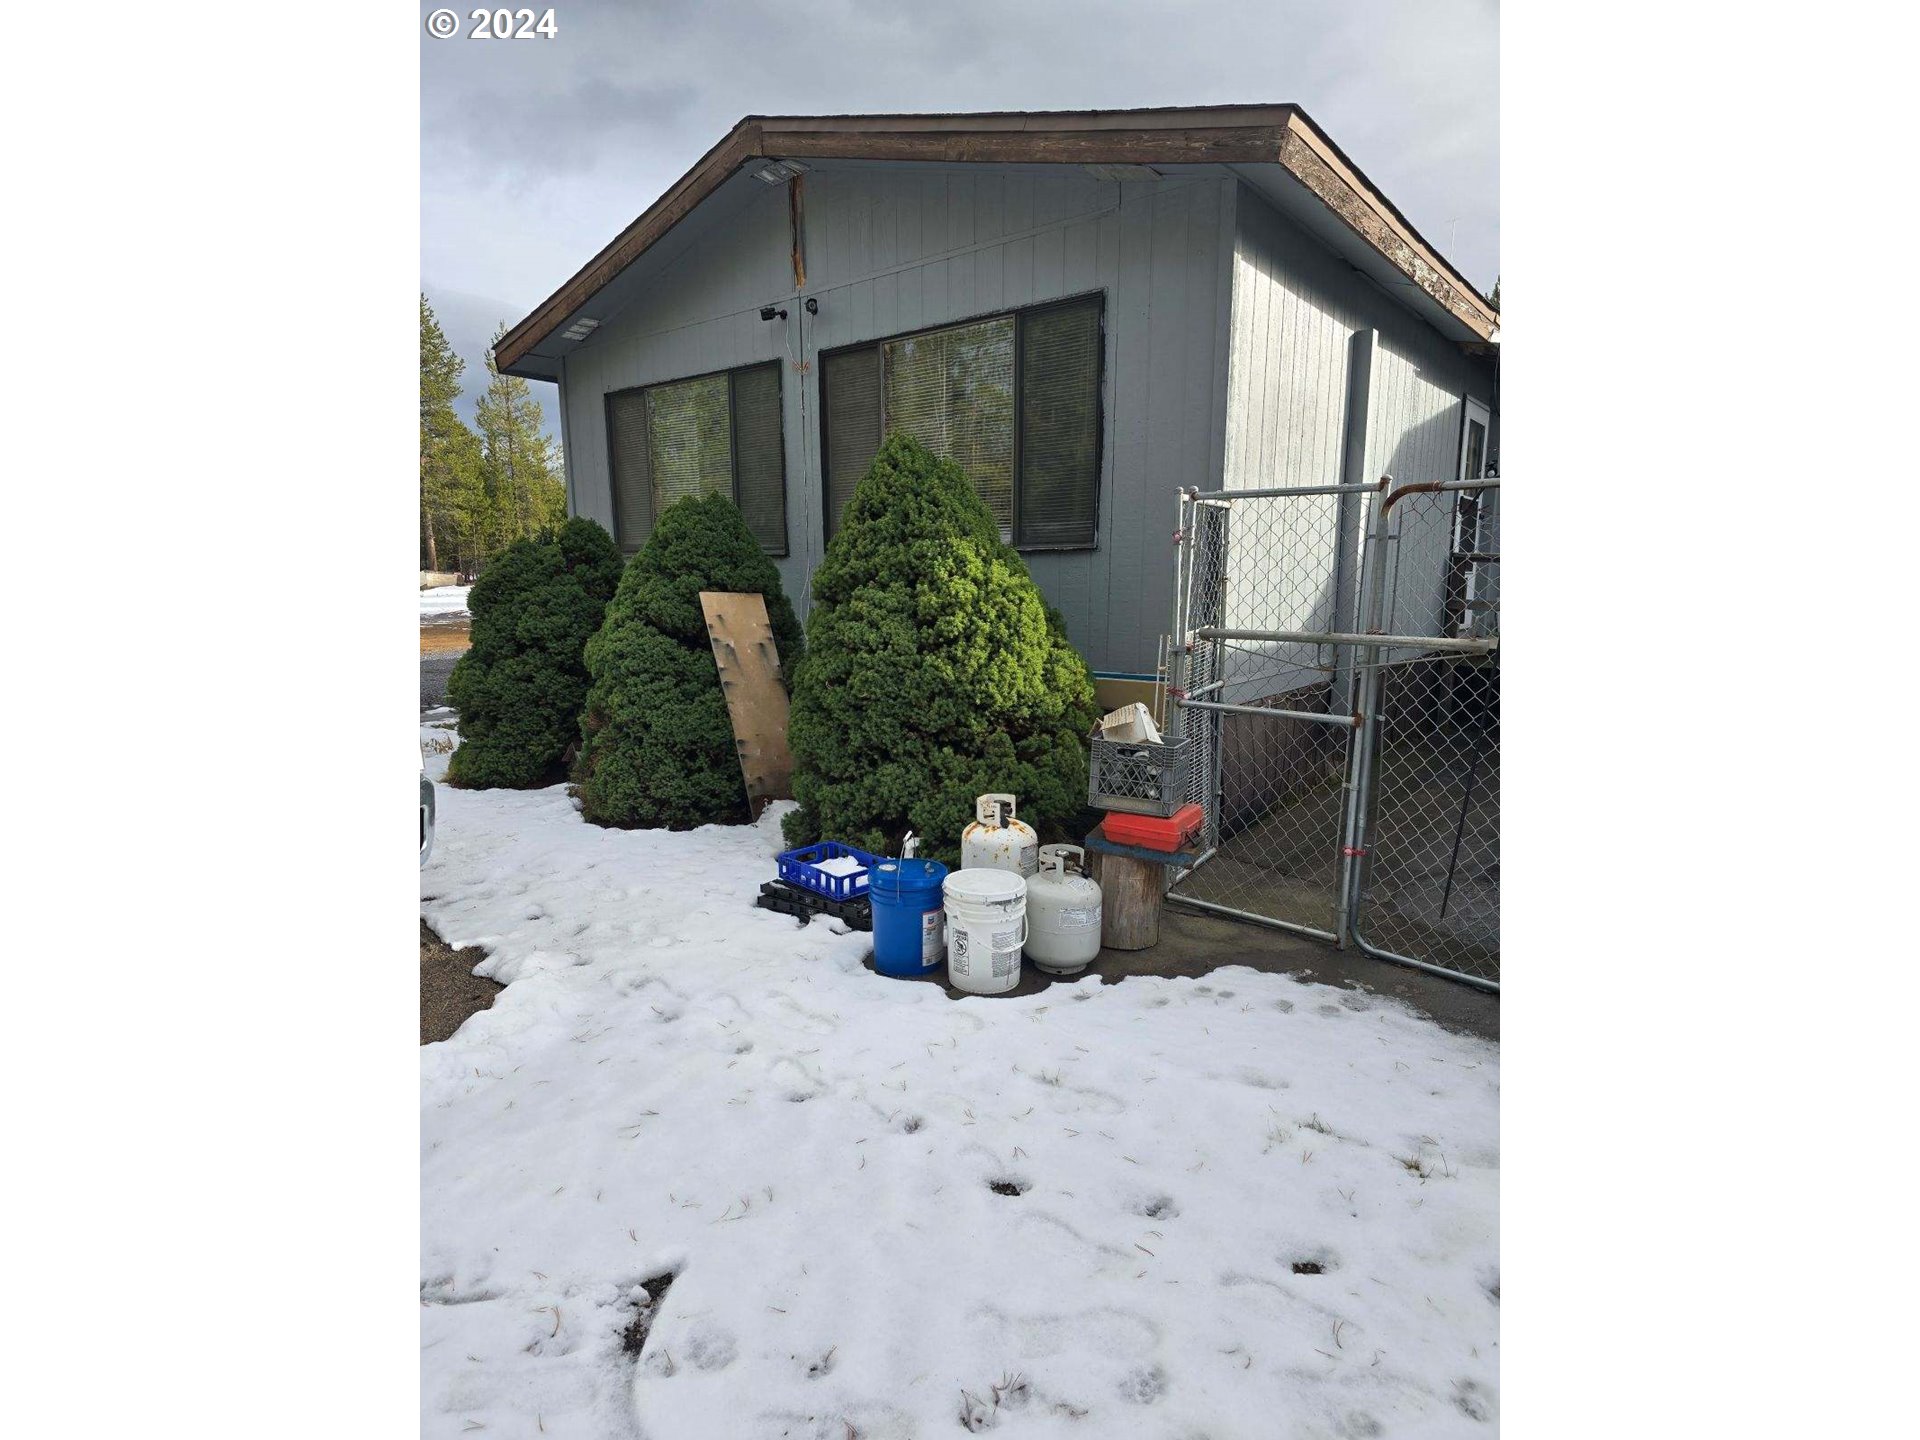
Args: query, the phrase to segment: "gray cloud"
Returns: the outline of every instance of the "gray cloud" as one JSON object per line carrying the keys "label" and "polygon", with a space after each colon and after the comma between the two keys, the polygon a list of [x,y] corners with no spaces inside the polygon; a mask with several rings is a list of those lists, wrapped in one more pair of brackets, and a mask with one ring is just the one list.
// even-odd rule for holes
{"label": "gray cloud", "polygon": [[1301,103],[1427,237],[1484,290],[1498,275],[1498,9],[1490,0],[1352,0],[1215,0],[1205,5],[1158,0],[956,0],[924,5],[884,0],[816,0],[804,8],[767,0],[561,0],[556,41],[422,40],[422,273],[428,296],[488,297],[460,306],[463,330],[441,313],[461,354],[479,355],[500,312],[515,321],[545,297],[746,114],[1093,108],[1286,101]]}

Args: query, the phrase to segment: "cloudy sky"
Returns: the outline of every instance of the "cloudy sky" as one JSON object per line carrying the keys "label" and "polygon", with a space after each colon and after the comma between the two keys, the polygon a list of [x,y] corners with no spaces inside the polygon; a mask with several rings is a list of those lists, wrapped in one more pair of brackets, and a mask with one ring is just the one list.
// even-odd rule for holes
{"label": "cloudy sky", "polygon": [[[484,374],[481,355],[500,321],[517,322],[637,215],[745,114],[1100,108],[1291,101],[1302,105],[1426,236],[1484,291],[1498,276],[1498,8],[1494,0],[1221,0],[1184,4],[1153,0],[817,0],[801,5],[760,0],[558,0],[556,40],[471,41],[465,4],[458,39],[429,39],[422,23],[422,286],[468,367],[468,405]],[[554,387],[535,382],[552,428]]]}

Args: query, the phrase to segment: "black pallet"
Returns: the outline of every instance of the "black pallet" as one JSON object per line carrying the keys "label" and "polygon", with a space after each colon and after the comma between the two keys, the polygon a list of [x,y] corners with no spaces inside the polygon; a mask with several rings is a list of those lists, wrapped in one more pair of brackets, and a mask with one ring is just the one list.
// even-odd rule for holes
{"label": "black pallet", "polygon": [[829,899],[783,881],[771,881],[762,883],[760,894],[754,902],[758,907],[796,916],[804,926],[816,915],[828,915],[840,920],[853,930],[871,932],[872,924],[870,901],[864,896],[852,900],[838,901]]}

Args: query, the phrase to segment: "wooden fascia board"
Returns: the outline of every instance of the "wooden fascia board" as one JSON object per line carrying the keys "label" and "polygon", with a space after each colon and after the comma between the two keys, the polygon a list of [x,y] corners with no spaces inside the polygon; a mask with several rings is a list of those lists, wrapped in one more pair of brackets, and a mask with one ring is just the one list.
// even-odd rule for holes
{"label": "wooden fascia board", "polygon": [[962,163],[1201,165],[1279,164],[1375,250],[1476,334],[1486,337],[1497,331],[1498,316],[1295,107],[1273,106],[1139,114],[1112,112],[1098,114],[796,117],[746,117],[637,220],[504,337],[496,348],[496,364],[507,371],[746,163],[760,158],[827,159]]}
{"label": "wooden fascia board", "polygon": [[1277,156],[1283,131],[1278,125],[1192,129],[1108,129],[1048,132],[1008,130],[939,131],[915,133],[799,130],[765,132],[766,153],[798,159],[859,159],[958,163],[1190,165],[1269,162]]}
{"label": "wooden fascia board", "polygon": [[1380,255],[1483,340],[1491,337],[1499,328],[1498,312],[1422,239],[1388,201],[1351,165],[1309,119],[1296,112],[1290,121],[1279,157],[1280,164]]}
{"label": "wooden fascia board", "polygon": [[561,321],[589,299],[689,213],[747,161],[761,156],[759,125],[751,119],[740,122],[654,204],[528,316],[503,335],[495,350],[495,365],[506,371],[554,331]]}

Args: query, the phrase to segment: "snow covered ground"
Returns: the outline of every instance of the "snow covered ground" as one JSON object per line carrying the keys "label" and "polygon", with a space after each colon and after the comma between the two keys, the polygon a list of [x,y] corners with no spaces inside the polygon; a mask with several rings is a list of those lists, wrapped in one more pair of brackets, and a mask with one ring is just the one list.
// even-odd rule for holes
{"label": "snow covered ground", "polygon": [[[991,1429],[1014,1440],[1048,1437],[1422,1437],[1494,1435],[1498,1412],[1498,1052],[1377,997],[1229,967],[1202,979],[1083,980],[1029,998],[950,1000],[935,986],[881,979],[861,966],[869,939],[750,908],[778,842],[777,821],[685,833],[604,831],[580,821],[561,787],[535,793],[442,790],[421,909],[448,942],[487,948],[479,972],[508,983],[492,1007],[422,1054],[422,1398],[424,1435],[891,1440]],[[637,1360],[622,1341],[641,1310],[651,1325]],[[672,1273],[671,1288],[651,1304],[642,1283]]]}
{"label": "snow covered ground", "polygon": [[466,614],[470,586],[444,586],[420,590],[420,616],[425,617],[440,617]]}

